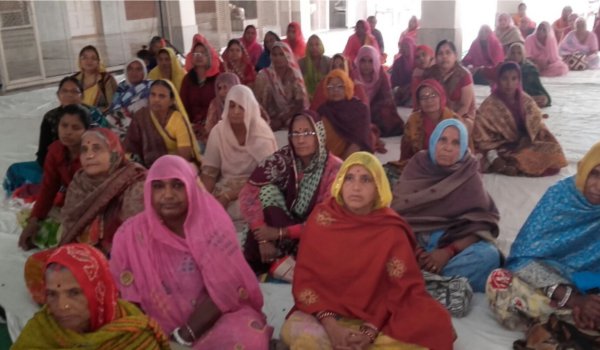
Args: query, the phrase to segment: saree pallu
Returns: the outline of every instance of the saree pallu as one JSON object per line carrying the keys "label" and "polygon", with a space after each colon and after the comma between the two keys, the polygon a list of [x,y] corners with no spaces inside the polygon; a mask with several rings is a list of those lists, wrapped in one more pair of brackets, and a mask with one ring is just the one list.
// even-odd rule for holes
{"label": "saree pallu", "polygon": [[[96,107],[103,111],[103,112],[109,108],[112,102],[113,96],[117,89],[117,83],[114,77],[110,73],[104,72],[100,72],[100,78],[95,85],[87,88],[83,91],[83,95],[82,102],[87,105]],[[79,72],[72,76],[74,77],[83,83],[83,73]]]}
{"label": "saree pallu", "polygon": [[[596,69],[600,67],[600,56],[598,56],[598,40],[593,32],[588,32],[584,42],[580,42],[575,31],[573,31],[568,33],[559,45],[559,53],[572,70]],[[570,58],[571,62],[566,61]]]}
{"label": "saree pallu", "polygon": [[[450,73],[443,75],[438,65],[436,64],[426,69],[423,75],[423,80],[430,78],[437,80],[444,88],[447,99],[447,107],[456,112],[460,109],[461,105],[462,88],[474,83],[470,72],[464,67],[457,62],[455,66]],[[473,119],[476,113],[475,99],[473,99],[467,113]]]}
{"label": "saree pallu", "polygon": [[93,332],[81,334],[62,328],[51,315],[47,307],[37,312],[31,320],[27,323],[20,336],[11,349],[17,350],[44,349],[74,349],[123,350],[146,349],[150,350],[161,349],[165,350],[170,348],[168,339],[155,321],[144,315],[136,306],[123,300],[118,300],[118,307],[121,317]]}
{"label": "saree pallu", "polygon": [[382,137],[397,136],[403,134],[404,127],[404,123],[397,111],[389,80],[386,73],[383,71],[383,67],[380,67],[381,71],[379,75],[379,79],[375,93],[370,101],[371,122],[379,128]]}
{"label": "saree pallu", "polygon": [[[531,176],[544,176],[556,174],[568,164],[560,144],[542,121],[542,114],[532,97],[522,93],[524,108],[526,135],[519,132],[516,121],[511,112],[501,100],[494,95],[489,96],[480,106],[474,127],[473,138],[476,151],[485,154],[489,151],[494,150],[498,151],[498,156],[505,160],[508,164],[515,167],[522,175]],[[490,166],[489,162],[484,160],[486,168]]]}
{"label": "saree pallu", "polygon": [[[541,97],[545,97],[547,100],[546,104],[539,107],[546,107],[551,105],[551,98],[549,94],[542,84],[540,78],[540,74],[536,67],[532,63],[525,61],[520,64],[522,76],[522,80],[523,90],[529,95],[536,100]],[[538,102],[538,106],[540,105]]]}

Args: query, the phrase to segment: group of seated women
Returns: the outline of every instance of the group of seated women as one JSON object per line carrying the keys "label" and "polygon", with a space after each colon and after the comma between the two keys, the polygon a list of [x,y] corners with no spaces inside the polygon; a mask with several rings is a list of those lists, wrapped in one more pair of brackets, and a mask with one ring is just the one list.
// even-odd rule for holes
{"label": "group of seated women", "polygon": [[[476,108],[472,72],[460,64],[454,43],[444,40],[437,45],[435,55],[428,46],[415,46],[413,36],[403,37],[396,75],[404,75],[415,62],[419,68],[401,79],[394,94],[367,21],[359,21],[344,55],[324,56],[323,42],[314,34],[305,46],[299,24],[289,25],[286,44],[271,32],[266,34],[263,54],[256,45],[256,28],[248,26],[242,39],[230,41],[221,59],[205,38],[196,34],[185,72],[171,48],[156,49],[156,65],[147,77],[145,61],[133,60],[125,66],[126,82],[115,84],[114,104],[104,105],[113,78],[102,69],[96,49],[82,50],[80,78],[64,78],[57,93],[62,106],[43,120],[43,174],[31,213],[23,213],[24,228],[18,243],[22,249],[42,248],[25,262],[25,280],[35,302],[47,305],[29,322],[14,347],[75,347],[90,343],[107,348],[168,348],[168,340],[197,349],[236,348],[267,349],[273,332],[262,312],[263,299],[256,275],[291,282],[295,306],[282,327],[281,340],[293,349],[365,349],[369,348],[450,349],[456,337],[449,316],[465,316],[472,292],[488,292],[496,313],[509,325],[515,323],[513,290],[505,288],[491,294],[499,276],[507,276],[497,246],[499,211],[483,184],[482,171],[515,176],[552,176],[567,164],[560,145],[543,122],[539,105],[551,103],[539,80],[539,72],[526,57],[522,42],[509,43],[508,62],[487,59],[492,49],[501,47],[490,28],[484,28],[476,45],[482,64],[481,75],[494,85],[491,95]],[[572,287],[574,272],[594,272],[595,255],[581,240],[594,229],[577,230],[562,220],[560,231],[541,218],[527,221],[505,268],[517,270],[533,264],[543,286],[517,275],[549,297],[547,311],[553,300],[572,308],[577,328],[595,328],[597,299],[583,295],[584,286]],[[600,159],[596,147],[582,160],[576,180],[565,180],[554,187],[574,186],[570,194],[574,203],[555,209],[567,213],[584,208],[590,219],[598,221]],[[378,137],[401,134],[405,126],[396,111],[394,97],[408,94],[414,107],[401,142],[401,160],[392,164],[395,176],[372,154],[383,146]],[[538,262],[528,254],[542,233],[573,232],[573,249],[582,248],[573,259],[545,264],[569,245],[540,246]],[[453,295],[439,294],[430,284],[449,283],[458,279],[463,284]],[[272,130],[286,129],[289,143],[279,149]],[[92,72],[91,61],[97,62],[96,88],[85,87]],[[523,85],[529,78],[537,95],[529,96]],[[545,207],[532,213],[532,218],[552,212]],[[104,113],[92,121],[94,107]]]}

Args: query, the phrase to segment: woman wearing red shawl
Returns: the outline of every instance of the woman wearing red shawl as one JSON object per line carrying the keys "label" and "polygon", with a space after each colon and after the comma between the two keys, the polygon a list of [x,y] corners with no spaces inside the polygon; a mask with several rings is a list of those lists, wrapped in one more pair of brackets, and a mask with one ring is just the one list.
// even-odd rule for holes
{"label": "woman wearing red shawl", "polygon": [[240,79],[241,83],[251,87],[256,79],[256,72],[247,51],[238,39],[231,39],[222,55],[225,71],[235,73]]}
{"label": "woman wearing red shawl", "polygon": [[214,76],[223,71],[218,53],[207,40],[203,35],[199,34],[195,34],[193,38],[192,49],[186,56],[184,68],[188,72],[194,68],[193,57],[194,59],[194,49],[198,44],[202,44],[209,50],[211,66],[206,73],[207,76]]}
{"label": "woman wearing red shawl", "polygon": [[[415,54],[415,67],[413,70],[411,81],[411,95],[414,98],[417,88],[423,79],[424,72],[435,63],[434,56],[434,52],[432,48],[426,45],[420,45],[416,47]],[[416,101],[413,101],[413,108],[414,108]]]}
{"label": "woman wearing red shawl", "polygon": [[395,102],[397,106],[411,106],[411,83],[413,72],[415,65],[416,46],[415,42],[412,38],[408,37],[402,40],[399,44],[399,57],[394,62],[391,71],[391,83],[394,94]]}
{"label": "woman wearing red shawl", "polygon": [[[337,69],[343,70],[353,81],[355,75],[352,69],[352,64],[348,64],[348,60],[343,55],[338,53],[331,58],[331,63],[329,71]],[[326,86],[324,79],[321,79],[316,88],[310,106],[310,110],[317,111],[319,107],[327,101]],[[369,106],[369,100],[363,85],[359,82],[354,82],[354,87],[353,96],[362,101],[365,105]]]}
{"label": "woman wearing red shawl", "polygon": [[144,200],[145,210],[122,225],[115,237],[115,248],[112,253],[110,267],[123,299],[139,304],[146,313],[157,321],[165,333],[171,334],[175,341],[181,345],[195,349],[267,349],[272,330],[266,323],[266,318],[261,311],[263,300],[256,278],[244,259],[237,240],[233,224],[222,206],[204,189],[197,176],[197,171],[181,157],[167,155],[158,159],[150,169],[144,187]]}
{"label": "woman wearing red shawl", "polygon": [[385,173],[377,158],[367,152],[356,152],[344,162],[332,186],[332,197],[315,208],[309,217],[301,240],[292,289],[295,301],[295,310],[284,323],[281,334],[282,340],[293,348],[314,349],[342,348],[377,349],[430,349],[437,350],[452,349],[454,336],[449,313],[427,293],[421,272],[414,255],[415,238],[408,224],[389,207],[392,196]]}
{"label": "woman wearing red shawl", "polygon": [[504,60],[504,51],[501,44],[489,26],[483,25],[480,30],[478,36],[473,42],[467,54],[462,60],[462,65],[468,68],[472,75],[475,84],[484,85],[490,85],[484,75],[482,69],[495,67],[498,64]]}
{"label": "woman wearing red shawl", "polygon": [[219,71],[213,68],[214,64],[220,60],[214,61],[211,54],[212,48],[206,43],[198,42],[192,50],[192,67],[184,77],[179,95],[184,106],[197,138],[205,142],[207,137],[204,132],[209,105],[215,96],[215,81]]}
{"label": "woman wearing red shawl", "polygon": [[552,29],[551,28],[549,23],[544,21],[540,23],[535,32],[527,37],[525,41],[526,57],[528,59],[535,64],[541,76],[546,76],[551,77],[564,75],[568,73],[569,69],[568,65],[563,61],[559,54],[558,45]]}
{"label": "woman wearing red shawl", "polygon": [[271,120],[270,126],[274,130],[284,129],[288,126],[292,116],[305,110],[308,106],[308,96],[306,91],[303,77],[293,53],[289,46],[283,42],[275,42],[272,47],[271,52],[271,65],[259,72],[254,87],[254,91],[256,98],[260,104],[267,112]]}
{"label": "woman wearing red shawl", "polygon": [[419,23],[417,18],[416,16],[412,16],[409,21],[407,29],[402,32],[398,42],[400,43],[403,39],[407,37],[412,38],[416,43],[417,41],[417,35],[419,27]]}
{"label": "woman wearing red shawl", "polygon": [[257,31],[255,25],[248,25],[245,29],[243,35],[239,40],[244,47],[248,53],[251,62],[253,67],[257,65],[259,58],[262,54],[263,50],[262,46],[257,42]]}
{"label": "woman wearing red shawl", "polygon": [[19,350],[42,349],[106,349],[123,350],[146,349],[154,350],[170,348],[167,339],[156,322],[145,315],[133,304],[118,298],[118,292],[111,276],[107,261],[101,252],[86,244],[73,243],[60,247],[46,254],[41,272],[44,277],[44,293],[42,302],[44,306],[26,325],[11,349]]}
{"label": "woman wearing red shawl", "polygon": [[348,59],[349,62],[355,62],[358,53],[361,47],[367,45],[374,47],[379,56],[381,54],[380,49],[378,45],[375,37],[371,34],[371,30],[370,26],[368,22],[364,20],[360,20],[356,22],[355,29],[355,33],[349,37],[349,38],[343,52],[344,56]]}
{"label": "woman wearing red shawl", "polygon": [[[288,136],[288,144],[274,153],[259,164],[240,193],[240,207],[245,220],[249,223],[250,232],[245,243],[244,252],[246,259],[257,273],[265,272],[273,259],[296,255],[299,239],[306,220],[315,206],[328,198],[331,186],[342,162],[327,150],[325,142],[325,131],[322,122],[315,122],[315,115],[311,112],[306,111],[293,117]],[[286,279],[286,275],[278,277]]]}
{"label": "woman wearing red shawl", "polygon": [[[327,149],[338,157],[345,159],[353,153],[359,151],[374,152],[374,140],[376,136],[372,135],[369,108],[361,101],[353,97],[354,85],[346,73],[339,68],[330,72],[324,80],[324,84],[325,94],[328,99],[326,103],[322,104],[317,111],[323,123],[327,137]],[[373,129],[377,130],[376,125]]]}
{"label": "woman wearing red shawl", "polygon": [[290,22],[287,28],[286,37],[283,41],[290,47],[293,53],[296,60],[297,61],[305,56],[306,45],[301,28],[300,24],[297,22]]}
{"label": "woman wearing red shawl", "polygon": [[567,163],[565,156],[559,143],[542,121],[542,113],[534,99],[522,91],[521,80],[521,70],[517,63],[508,61],[501,65],[498,71],[497,85],[490,96],[486,98],[480,106],[474,128],[473,138],[476,151],[485,157],[481,160],[484,169],[488,172],[494,172],[512,176],[545,176],[557,174]]}
{"label": "woman wearing red shawl", "polygon": [[355,66],[358,67],[357,81],[361,82],[364,86],[370,101],[370,108],[371,122],[375,124],[379,129],[382,137],[392,136],[401,135],[403,131],[403,122],[396,109],[389,80],[387,75],[380,63],[380,56],[377,50],[370,46],[362,46],[358,52],[355,62]]}
{"label": "woman wearing red shawl", "polygon": [[[500,266],[500,254],[494,243],[498,233],[499,213],[492,198],[484,189],[482,177],[479,172],[479,162],[468,150],[468,133],[464,125],[458,119],[448,119],[438,123],[429,140],[428,149],[420,151],[409,161],[396,186],[392,208],[408,221],[415,233],[418,242],[417,257],[421,269],[441,276],[465,276],[475,292],[484,292],[487,278],[492,271]],[[463,316],[467,310],[451,310],[457,316]]]}
{"label": "woman wearing red shawl", "polygon": [[436,64],[427,69],[423,75],[424,79],[432,78],[438,81],[444,88],[448,100],[447,105],[450,109],[463,118],[463,121],[469,130],[472,129],[476,114],[475,95],[472,76],[468,70],[460,64],[454,43],[443,39],[436,47]]}

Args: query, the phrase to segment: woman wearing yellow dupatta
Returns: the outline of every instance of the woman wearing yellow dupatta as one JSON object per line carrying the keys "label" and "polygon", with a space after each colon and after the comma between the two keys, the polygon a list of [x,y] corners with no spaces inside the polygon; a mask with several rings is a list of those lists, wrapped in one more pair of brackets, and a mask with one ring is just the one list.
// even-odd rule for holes
{"label": "woman wearing yellow dupatta", "polygon": [[169,349],[169,342],[156,322],[145,315],[134,305],[118,298],[117,290],[109,270],[107,260],[100,251],[86,244],[75,243],[63,246],[55,250],[46,260],[44,269],[46,296],[45,305],[27,324],[11,349],[15,350],[46,349],[103,349],[107,350],[162,349]]}
{"label": "woman wearing yellow dupatta", "polygon": [[103,64],[98,51],[94,46],[89,45],[82,48],[79,54],[79,65],[80,71],[72,76],[81,81],[84,88],[83,93],[83,98],[82,102],[87,105],[96,107],[104,113],[108,110],[112,102],[113,96],[117,88],[117,83],[115,79],[111,74],[107,72]]}
{"label": "woman wearing yellow dupatta", "polygon": [[124,141],[124,146],[127,153],[132,155],[134,159],[149,168],[156,159],[167,154],[179,155],[189,161],[200,164],[200,150],[185,109],[174,84],[167,79],[154,81],[150,89],[149,107],[145,107],[135,113]]}
{"label": "woman wearing yellow dupatta", "polygon": [[148,75],[148,80],[158,80],[163,79],[168,80],[175,86],[177,94],[180,91],[183,79],[186,73],[180,64],[174,51],[170,48],[161,48],[158,53],[157,66],[150,71]]}

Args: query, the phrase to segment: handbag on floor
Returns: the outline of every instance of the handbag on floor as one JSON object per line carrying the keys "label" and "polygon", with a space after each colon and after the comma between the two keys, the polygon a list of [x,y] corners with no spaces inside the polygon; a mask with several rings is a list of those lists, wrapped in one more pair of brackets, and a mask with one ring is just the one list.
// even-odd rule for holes
{"label": "handbag on floor", "polygon": [[587,64],[586,55],[582,53],[576,53],[574,54],[568,55],[563,58],[563,61],[568,64],[569,69],[575,71],[579,71],[586,70],[588,66]]}
{"label": "handbag on floor", "polygon": [[426,271],[422,271],[428,293],[448,310],[453,317],[463,317],[467,315],[470,309],[471,300],[473,295],[473,291],[471,286],[466,277],[458,276],[453,276],[449,277],[433,274]]}

